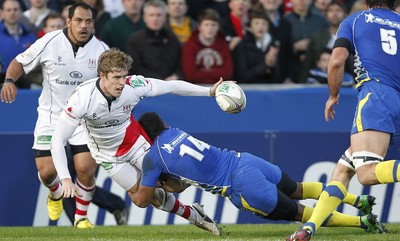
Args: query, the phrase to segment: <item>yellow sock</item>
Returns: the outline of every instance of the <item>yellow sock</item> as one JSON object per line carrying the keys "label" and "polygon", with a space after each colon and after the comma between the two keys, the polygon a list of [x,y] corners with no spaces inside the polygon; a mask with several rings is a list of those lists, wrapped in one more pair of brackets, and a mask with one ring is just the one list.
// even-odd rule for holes
{"label": "yellow sock", "polygon": [[336,211],[335,210],[329,218],[322,224],[322,226],[331,227],[361,227],[361,221],[359,216],[355,216],[344,214]]}
{"label": "yellow sock", "polygon": [[313,212],[314,208],[313,208],[306,206],[304,207],[306,208],[304,208],[301,222],[304,223],[308,221],[306,220],[309,220]]}
{"label": "yellow sock", "polygon": [[399,169],[400,161],[398,160],[388,160],[390,161],[385,161],[379,162],[376,166],[375,173],[377,178],[379,182],[383,184],[390,183],[399,182],[400,178],[400,167]]}
{"label": "yellow sock", "polygon": [[318,199],[325,187],[326,186],[322,183],[320,182],[302,182],[303,194],[303,199],[311,198],[312,199]]}
{"label": "yellow sock", "polygon": [[360,204],[358,197],[360,197],[356,195],[351,193],[347,193],[343,200],[342,201],[342,202],[353,206],[357,208],[359,206],[361,206],[361,202]]}
{"label": "yellow sock", "polygon": [[[302,182],[303,192],[303,199],[311,198],[312,199],[318,199],[322,192],[325,188],[327,186],[323,183],[319,182]],[[358,202],[358,196],[354,194],[348,192],[343,200],[344,203],[357,207],[361,205],[362,204]]]}
{"label": "yellow sock", "polygon": [[308,229],[315,233],[316,231],[322,224],[332,213],[340,204],[348,192],[346,188],[342,183],[335,181],[330,182],[322,193],[311,217],[308,222],[303,225],[303,227]]}

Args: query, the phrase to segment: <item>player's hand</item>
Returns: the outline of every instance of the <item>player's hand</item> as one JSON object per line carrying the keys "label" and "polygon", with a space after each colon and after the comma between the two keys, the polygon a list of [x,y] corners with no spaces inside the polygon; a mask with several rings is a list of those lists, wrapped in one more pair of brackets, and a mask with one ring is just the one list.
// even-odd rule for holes
{"label": "player's hand", "polygon": [[62,194],[63,198],[75,198],[73,197],[77,196],[81,197],[82,196],[75,185],[70,178],[65,178],[61,180],[62,186]]}
{"label": "player's hand", "polygon": [[330,96],[326,103],[325,108],[324,114],[326,122],[328,122],[331,118],[333,121],[334,117],[335,113],[336,113],[333,107],[339,104],[339,96],[336,97]]}
{"label": "player's hand", "polygon": [[218,82],[213,85],[210,89],[210,96],[216,97],[215,96],[217,87],[223,82],[223,78],[221,77]]}
{"label": "player's hand", "polygon": [[15,97],[17,92],[17,88],[14,83],[5,83],[2,88],[1,93],[1,101],[6,103],[10,103],[11,104],[14,100],[15,102]]}

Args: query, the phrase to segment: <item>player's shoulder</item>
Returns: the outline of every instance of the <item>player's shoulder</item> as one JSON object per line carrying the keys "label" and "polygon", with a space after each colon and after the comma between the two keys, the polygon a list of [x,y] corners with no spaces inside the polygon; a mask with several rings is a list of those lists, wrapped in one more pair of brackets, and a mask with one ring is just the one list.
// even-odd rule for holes
{"label": "player's shoulder", "polygon": [[57,40],[61,38],[62,38],[63,35],[62,30],[57,30],[47,33],[36,41],[37,43],[41,43],[42,45],[46,47],[47,46],[49,47],[52,43],[56,45],[58,45],[58,44]]}
{"label": "player's shoulder", "polygon": [[101,40],[95,36],[93,36],[91,40],[88,42],[92,45],[100,49],[104,50],[108,50],[109,48],[109,46]]}
{"label": "player's shoulder", "polygon": [[149,85],[150,84],[150,80],[141,75],[131,75],[126,77],[126,84],[134,88],[143,87],[145,87]]}
{"label": "player's shoulder", "polygon": [[92,89],[96,87],[96,82],[97,84],[98,77],[91,79],[85,81],[78,86],[77,86],[76,90],[78,91],[82,91],[84,92],[90,90],[88,89]]}

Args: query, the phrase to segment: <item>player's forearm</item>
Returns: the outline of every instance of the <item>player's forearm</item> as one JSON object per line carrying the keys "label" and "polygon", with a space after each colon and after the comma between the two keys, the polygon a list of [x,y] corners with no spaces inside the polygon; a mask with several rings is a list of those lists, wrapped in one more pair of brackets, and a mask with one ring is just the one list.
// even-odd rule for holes
{"label": "player's forearm", "polygon": [[53,162],[60,179],[71,178],[68,168],[68,163],[64,146],[69,138],[72,136],[76,128],[76,127],[64,119],[62,114],[60,118],[56,128],[55,133],[52,138],[51,151]]}
{"label": "player's forearm", "polygon": [[10,78],[16,81],[23,75],[24,71],[22,65],[14,58],[10,64],[6,71],[6,78]]}
{"label": "player's forearm", "polygon": [[336,67],[328,70],[328,83],[330,94],[330,96],[335,97],[339,96],[339,94],[343,78],[344,74],[344,71],[340,69],[342,68],[340,67]]}
{"label": "player's forearm", "polygon": [[157,95],[169,94],[174,94],[184,96],[210,96],[210,88],[197,85],[187,82],[179,80],[164,81],[160,80],[152,79],[157,86]]}

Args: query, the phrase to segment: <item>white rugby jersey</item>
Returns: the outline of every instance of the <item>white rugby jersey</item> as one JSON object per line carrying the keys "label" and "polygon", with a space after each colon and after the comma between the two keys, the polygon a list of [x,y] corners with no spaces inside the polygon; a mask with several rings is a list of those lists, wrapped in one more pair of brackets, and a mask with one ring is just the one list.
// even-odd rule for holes
{"label": "white rugby jersey", "polygon": [[[140,126],[134,119],[131,113],[133,109],[141,99],[169,93],[180,95],[193,96],[209,96],[209,88],[195,85],[182,81],[166,81],[138,76],[127,76],[127,84],[122,91],[121,96],[113,100],[106,96],[100,87],[100,79],[98,78],[87,81],[79,86],[71,97],[66,107],[60,116],[60,119],[53,137],[51,151],[56,168],[60,178],[69,178],[66,155],[65,154],[64,145],[71,136],[77,126],[81,123],[87,131],[88,137],[88,146],[92,155],[97,163],[108,162],[129,162],[134,163],[138,160],[141,164],[141,159],[147,151],[149,141],[144,138],[146,135]],[[137,167],[141,170],[141,165]]]}
{"label": "white rugby jersey", "polygon": [[38,66],[41,67],[43,75],[43,88],[39,98],[38,115],[38,121],[46,123],[56,124],[59,116],[66,104],[74,89],[80,84],[86,80],[94,78],[98,76],[97,71],[97,61],[102,52],[108,49],[107,45],[93,36],[83,47],[79,47],[75,54],[72,45],[72,44],[66,36],[66,29],[50,32],[39,39],[24,52],[15,57],[17,61],[22,64],[25,73],[28,73]]}

